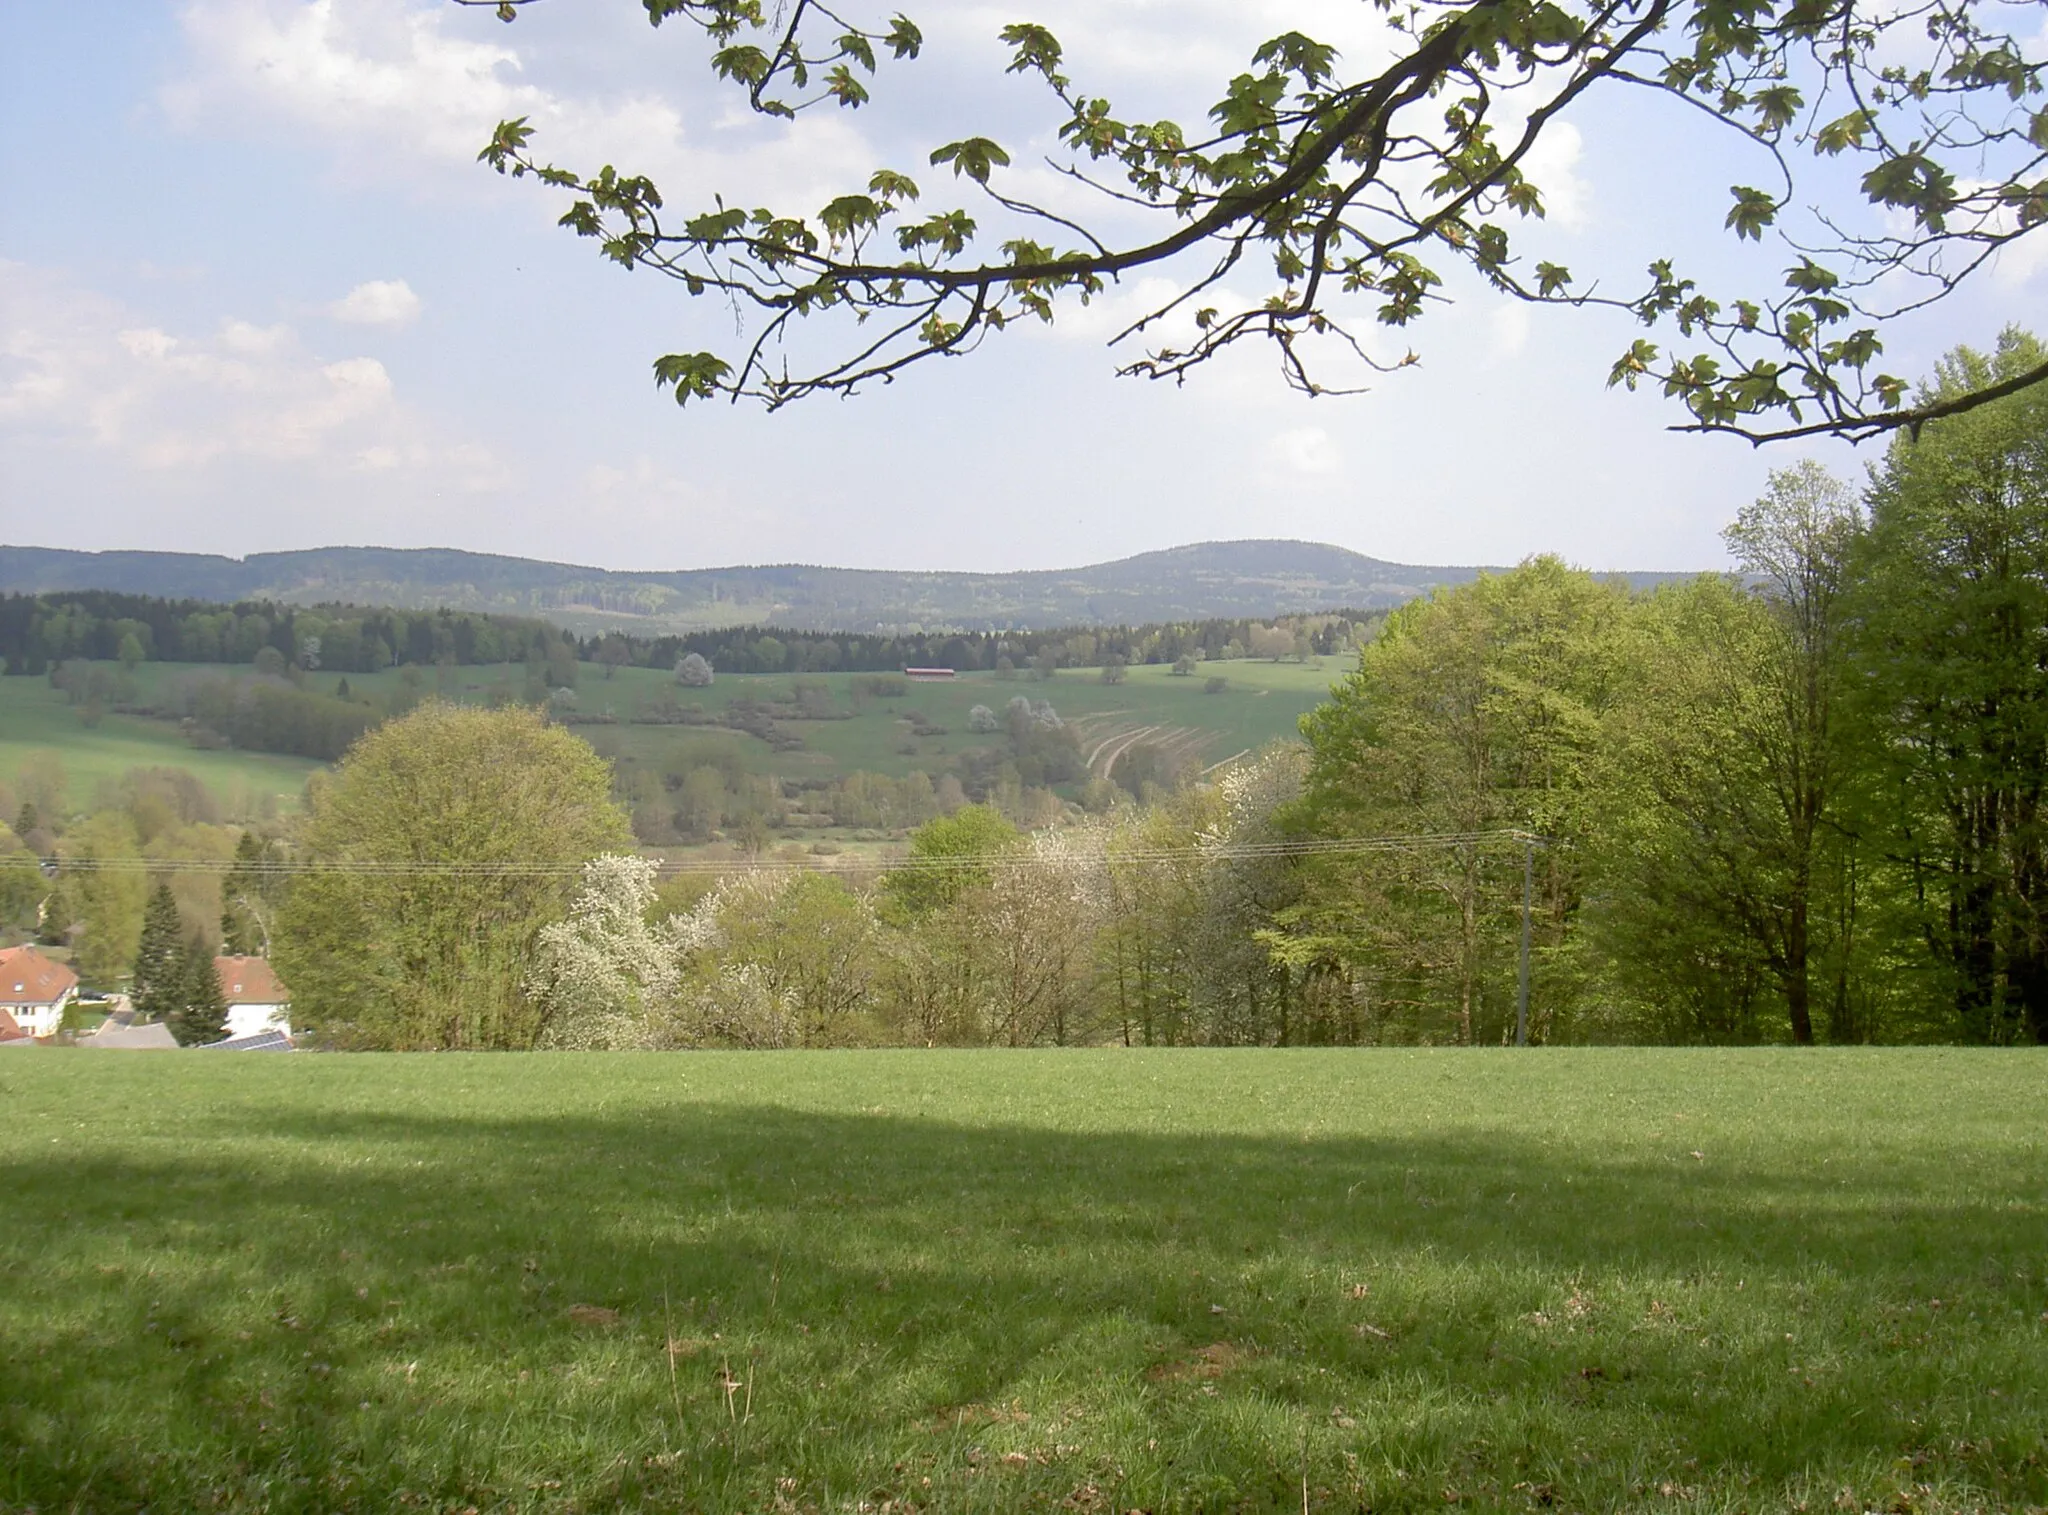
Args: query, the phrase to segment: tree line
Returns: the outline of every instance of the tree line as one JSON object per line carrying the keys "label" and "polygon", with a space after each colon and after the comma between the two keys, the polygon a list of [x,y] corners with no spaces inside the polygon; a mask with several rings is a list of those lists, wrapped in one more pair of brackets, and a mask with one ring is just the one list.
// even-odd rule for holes
{"label": "tree line", "polygon": [[[1860,491],[1810,463],[1778,472],[1726,532],[1738,569],[1640,592],[1542,557],[1394,612],[1293,742],[1199,778],[1060,812],[1029,832],[996,807],[949,796],[896,854],[842,867],[772,865],[666,878],[633,849],[606,761],[536,708],[427,705],[374,729],[308,791],[307,810],[251,896],[308,1032],[337,1047],[1496,1044],[1514,1035],[1526,949],[1530,1038],[1548,1042],[2048,1042],[2048,392],[2030,390],[1897,436]],[[144,809],[169,831],[172,799],[136,791],[129,809],[58,845],[62,907],[89,910],[105,875],[63,867],[79,847],[138,847]],[[1960,350],[1942,363],[1927,395],[1981,389],[2042,360],[2039,343],[2011,332],[1990,355]],[[1020,742],[1056,728],[1025,698],[1004,713]]]}
{"label": "tree line", "polygon": [[[1513,1035],[1527,931],[1530,1031],[1536,1041],[2048,1041],[2048,395],[2026,392],[1897,438],[1860,493],[1810,463],[1780,472],[1726,534],[1741,570],[1639,592],[1543,558],[1398,610],[1290,746],[1156,799],[1024,835],[989,807],[967,807],[920,827],[905,858],[871,876],[783,870],[738,875],[686,900],[629,857],[601,857],[532,935],[517,988],[532,1044],[622,1046],[1133,1042],[1223,1044],[1501,1042]],[[1989,356],[1960,351],[1941,365],[1929,395],[1982,387],[2040,361],[2039,345],[2015,332]]]}
{"label": "tree line", "polygon": [[226,604],[90,590],[0,596],[0,654],[7,675],[42,676],[68,659],[117,661],[131,667],[142,662],[255,663],[267,650],[285,665],[307,671],[374,672],[394,666],[477,665],[559,658],[565,644],[573,660],[573,638],[542,620],[447,609],[428,611],[340,606],[295,607],[266,601]]}
{"label": "tree line", "polygon": [[1115,627],[1069,626],[1036,630],[870,634],[743,626],[655,637],[619,632],[579,638],[545,621],[470,611],[299,607],[264,601],[227,605],[100,591],[0,595],[0,658],[8,675],[44,676],[67,661],[226,663],[254,664],[268,652],[286,668],[341,673],[377,672],[390,667],[475,666],[528,662],[548,669],[548,687],[575,687],[574,663],[671,670],[693,655],[724,673],[896,672],[906,665],[1023,673],[1044,669],[1230,659],[1326,656],[1347,651],[1369,636],[1383,612],[1342,610],[1259,619],[1224,618]]}
{"label": "tree line", "polygon": [[1369,638],[1385,612],[1335,609],[1273,618],[1215,618],[1124,626],[1070,626],[995,632],[857,633],[808,631],[771,627],[734,627],[647,639],[619,633],[583,639],[578,645],[585,662],[670,669],[694,654],[724,673],[894,672],[905,666],[1020,674],[1063,668],[1192,663],[1250,657],[1280,659],[1342,654]]}

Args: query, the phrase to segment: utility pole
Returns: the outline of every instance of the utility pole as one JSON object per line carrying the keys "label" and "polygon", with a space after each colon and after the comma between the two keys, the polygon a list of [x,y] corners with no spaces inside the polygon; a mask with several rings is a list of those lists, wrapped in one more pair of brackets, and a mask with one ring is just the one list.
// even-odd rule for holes
{"label": "utility pole", "polygon": [[1530,970],[1534,837],[1524,837],[1524,886],[1522,907],[1515,1046],[1527,1047]]}

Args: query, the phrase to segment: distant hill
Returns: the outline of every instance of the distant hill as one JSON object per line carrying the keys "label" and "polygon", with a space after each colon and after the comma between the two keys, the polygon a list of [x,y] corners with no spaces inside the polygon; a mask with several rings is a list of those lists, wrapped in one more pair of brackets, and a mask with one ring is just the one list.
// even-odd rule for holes
{"label": "distant hill", "polygon": [[[222,601],[265,598],[292,604],[337,602],[410,608],[454,608],[540,616],[583,634],[614,629],[653,634],[750,624],[830,631],[995,630],[1248,616],[1343,608],[1390,608],[1440,585],[1467,582],[1483,570],[1473,567],[1402,565],[1324,544],[1276,540],[1200,543],[1074,569],[994,573],[916,572],[782,565],[670,571],[626,572],[446,549],[335,547],[231,557],[148,551],[88,552],[0,545],[0,593],[95,589]],[[1628,574],[1640,586],[1680,575]]]}

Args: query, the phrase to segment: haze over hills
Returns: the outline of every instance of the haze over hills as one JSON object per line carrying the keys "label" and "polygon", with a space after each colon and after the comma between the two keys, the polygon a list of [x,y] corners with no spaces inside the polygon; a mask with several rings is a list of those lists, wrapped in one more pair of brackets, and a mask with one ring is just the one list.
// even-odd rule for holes
{"label": "haze over hills", "polygon": [[[789,565],[627,572],[449,549],[334,547],[230,557],[153,551],[90,552],[0,545],[0,593],[95,589],[218,601],[261,599],[297,604],[341,602],[411,608],[452,608],[540,616],[584,634],[614,629],[651,634],[750,624],[828,631],[999,630],[1082,624],[1124,624],[1321,610],[1390,608],[1440,585],[1466,582],[1484,570],[1474,567],[1402,565],[1325,544],[1275,540],[1197,543],[1080,568],[999,573],[894,571]],[[1640,586],[1683,575],[1641,572],[1622,576]]]}

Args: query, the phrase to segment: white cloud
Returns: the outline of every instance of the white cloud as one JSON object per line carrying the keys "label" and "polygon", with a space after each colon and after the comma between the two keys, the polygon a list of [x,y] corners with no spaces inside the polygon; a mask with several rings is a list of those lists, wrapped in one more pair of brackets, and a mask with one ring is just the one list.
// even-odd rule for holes
{"label": "white cloud", "polygon": [[108,453],[143,470],[193,471],[237,459],[268,460],[332,473],[401,467],[431,475],[434,484],[462,489],[499,487],[506,473],[479,449],[438,439],[423,417],[400,402],[384,364],[369,356],[324,357],[308,350],[293,330],[229,318],[213,336],[178,335],[141,322],[117,303],[50,273],[16,263],[0,263],[0,429]]}
{"label": "white cloud", "polygon": [[445,34],[437,13],[401,4],[280,4],[267,0],[192,0],[181,17],[194,57],[194,70],[163,93],[173,119],[187,126],[250,114],[350,133],[336,142],[343,152],[368,147],[378,153],[397,140],[408,144],[407,157],[472,158],[495,120],[530,112],[546,102],[542,92],[517,80],[519,58],[512,48]]}
{"label": "white cloud", "polygon": [[223,325],[220,341],[223,347],[234,353],[257,356],[279,351],[291,343],[294,335],[290,328],[282,325],[259,327],[247,322],[231,319]]}
{"label": "white cloud", "polygon": [[1282,464],[1298,474],[1316,476],[1335,474],[1342,468],[1342,454],[1327,432],[1321,426],[1304,426],[1281,432],[1272,439],[1271,451]]}
{"label": "white cloud", "polygon": [[401,327],[418,318],[423,302],[404,279],[368,281],[357,285],[344,297],[327,308],[332,319],[352,324]]}
{"label": "white cloud", "polygon": [[2009,292],[2031,282],[2044,266],[2048,266],[2048,235],[2035,230],[2022,238],[2005,245],[1994,258],[1994,278],[1999,287]]}
{"label": "white cloud", "polygon": [[1579,172],[1584,143],[1580,129],[1569,120],[1552,118],[1522,161],[1523,170],[1540,191],[1547,221],[1572,232],[1586,225],[1592,195],[1590,183]]}
{"label": "white cloud", "polygon": [[1496,306],[1489,314],[1487,320],[1491,342],[1491,358],[1496,362],[1518,356],[1526,346],[1530,325],[1529,307],[1519,302],[1511,301]]}
{"label": "white cloud", "polygon": [[[809,112],[787,126],[729,110],[731,86],[719,86],[718,107],[701,110],[706,130],[693,132],[677,104],[629,86],[575,93],[527,78],[527,58],[478,12],[424,0],[191,0],[181,15],[190,53],[188,70],[162,92],[162,103],[175,125],[235,131],[297,129],[314,138],[342,177],[445,193],[451,183],[480,190],[498,181],[475,161],[498,122],[524,116],[535,130],[535,151],[546,158],[589,171],[605,163],[654,177],[671,204],[707,201],[715,191],[732,190],[772,203],[821,204],[868,175],[881,161],[846,112]],[[532,203],[554,214],[557,198],[533,191]],[[707,69],[690,81],[711,90]],[[720,111],[738,128],[719,130]]]}

